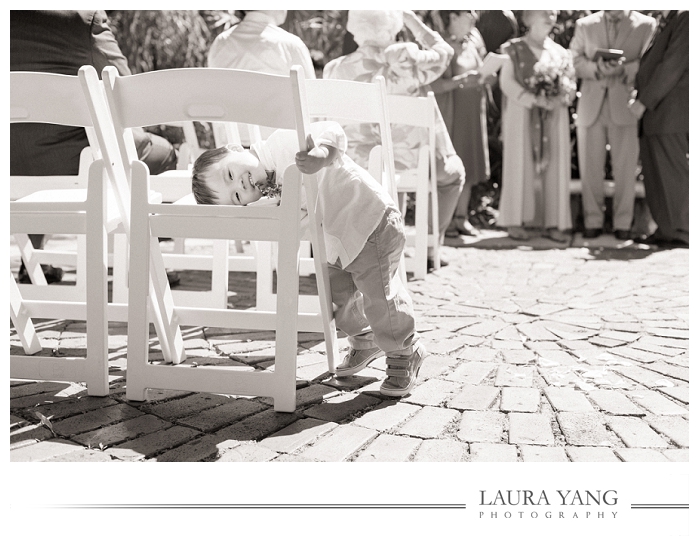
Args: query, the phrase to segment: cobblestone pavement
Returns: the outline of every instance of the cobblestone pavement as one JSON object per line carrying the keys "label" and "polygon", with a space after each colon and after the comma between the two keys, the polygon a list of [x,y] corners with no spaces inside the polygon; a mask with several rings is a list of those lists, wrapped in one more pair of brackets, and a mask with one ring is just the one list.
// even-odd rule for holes
{"label": "cobblestone pavement", "polygon": [[[450,264],[420,281],[410,281],[421,335],[431,355],[422,367],[417,388],[399,401],[379,395],[378,387],[384,376],[384,358],[354,377],[339,380],[328,375],[320,336],[302,333],[299,337],[297,411],[292,414],[275,413],[270,399],[150,390],[146,403],[126,400],[126,324],[110,324],[111,393],[103,398],[87,396],[82,384],[10,381],[10,460],[17,461],[310,461],[664,462],[689,461],[689,250],[662,250],[617,242],[609,235],[589,243],[576,238],[570,246],[535,238],[522,248],[495,230],[443,251]],[[272,334],[185,327],[188,365],[270,368],[274,355]],[[48,321],[39,324],[46,354],[84,355],[84,323]],[[252,306],[253,274],[232,274],[233,306]],[[201,284],[201,275],[182,273],[183,289]],[[10,329],[10,352],[22,352],[15,333]],[[151,360],[160,358],[154,339]]]}

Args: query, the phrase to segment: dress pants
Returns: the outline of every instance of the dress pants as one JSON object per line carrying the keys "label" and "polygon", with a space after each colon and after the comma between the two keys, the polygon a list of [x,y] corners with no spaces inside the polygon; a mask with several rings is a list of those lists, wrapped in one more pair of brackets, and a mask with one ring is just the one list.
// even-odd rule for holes
{"label": "dress pants", "polygon": [[637,125],[617,125],[612,122],[609,98],[605,96],[599,115],[591,127],[577,127],[585,228],[590,229],[602,228],[604,223],[604,214],[605,198],[604,187],[606,152],[606,144],[610,144],[613,175],[615,183],[615,191],[613,199],[613,225],[615,230],[630,230],[633,220],[635,193],[636,171],[639,153],[639,145],[637,133]]}
{"label": "dress pants", "polygon": [[419,339],[415,329],[414,314],[411,297],[403,284],[398,270],[405,243],[405,233],[401,213],[396,209],[389,208],[357,257],[343,269],[339,263],[329,264],[329,278],[333,303],[336,307],[335,318],[337,327],[348,335],[351,349],[369,349],[377,346],[389,356],[403,356],[413,354],[413,344]]}
{"label": "dress pants", "polygon": [[[436,159],[437,171],[438,226],[439,230],[440,243],[442,243],[447,229],[450,225],[458,204],[461,195],[465,185],[465,178],[464,173],[447,173],[444,169],[444,159],[438,156]],[[428,207],[428,224],[431,228],[431,207]]]}
{"label": "dress pants", "polygon": [[689,244],[689,133],[671,133],[668,134],[642,135],[640,143],[640,153],[646,197],[651,214],[658,227],[657,234],[664,239],[680,239]]}

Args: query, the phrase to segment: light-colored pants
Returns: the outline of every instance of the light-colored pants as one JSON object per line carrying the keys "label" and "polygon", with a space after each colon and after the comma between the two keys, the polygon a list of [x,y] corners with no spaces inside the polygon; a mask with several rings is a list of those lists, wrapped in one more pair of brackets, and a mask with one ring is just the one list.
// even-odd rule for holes
{"label": "light-colored pants", "polygon": [[[463,189],[465,184],[465,176],[461,173],[448,174],[444,169],[444,159],[438,156],[436,160],[437,166],[438,222],[440,242],[443,242],[445,233],[450,224],[456,210]],[[431,218],[431,207],[428,209]],[[468,208],[468,202],[465,207]],[[431,220],[429,225],[431,228]]]}
{"label": "light-colored pants", "polygon": [[589,128],[578,127],[577,131],[580,156],[580,163],[582,194],[585,223],[585,229],[603,228],[605,196],[604,187],[606,151],[606,144],[610,145],[612,166],[615,184],[615,190],[613,200],[613,225],[615,230],[630,230],[633,220],[635,193],[636,171],[639,154],[639,142],[637,134],[637,125],[617,125],[612,122],[609,100],[606,96],[597,119]]}
{"label": "light-colored pants", "polygon": [[413,344],[419,339],[415,329],[414,314],[411,297],[403,284],[398,270],[405,243],[405,232],[401,214],[397,209],[389,208],[376,229],[371,235],[359,255],[344,269],[337,263],[328,265],[333,304],[337,306],[335,317],[337,327],[348,335],[351,349],[369,349],[377,346],[389,356],[403,356],[413,354]]}

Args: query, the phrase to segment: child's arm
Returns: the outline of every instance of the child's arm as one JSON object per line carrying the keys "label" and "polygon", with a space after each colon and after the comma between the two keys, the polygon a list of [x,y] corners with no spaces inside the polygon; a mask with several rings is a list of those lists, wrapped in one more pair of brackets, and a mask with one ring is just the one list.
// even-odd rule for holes
{"label": "child's arm", "polygon": [[337,148],[324,143],[316,146],[311,135],[307,136],[307,145],[308,151],[302,151],[297,153],[295,157],[295,162],[301,172],[305,174],[315,174],[323,168],[333,163],[340,152]]}

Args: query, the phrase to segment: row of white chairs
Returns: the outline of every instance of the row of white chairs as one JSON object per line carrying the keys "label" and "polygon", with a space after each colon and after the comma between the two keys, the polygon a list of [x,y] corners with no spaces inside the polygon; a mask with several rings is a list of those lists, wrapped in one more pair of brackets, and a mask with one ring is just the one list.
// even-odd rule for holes
{"label": "row of white chairs", "polygon": [[[67,380],[86,382],[91,396],[108,394],[107,321],[128,321],[127,398],[144,401],[147,387],[273,397],[276,411],[294,411],[297,338],[299,331],[324,332],[329,370],[334,371],[337,347],[320,218],[315,213],[316,180],[290,167],[279,208],[198,206],[186,196],[170,205],[151,189],[154,181],[162,188],[168,175],[151,177],[145,165],[138,161],[130,132],[133,127],[198,121],[294,129],[303,148],[310,119],[379,123],[383,145],[372,151],[370,170],[397,198],[388,115],[390,103],[381,80],[373,84],[324,80],[303,80],[295,68],[288,77],[220,69],[178,69],[121,77],[111,68],[105,69],[101,83],[92,67],[83,67],[77,77],[31,73],[11,73],[11,122],[41,122],[86,127],[90,141],[90,156],[83,158],[89,175],[52,188],[52,177],[45,177],[49,189],[21,196],[11,203],[11,227],[34,285],[17,285],[11,274],[11,318],[27,355],[11,357],[11,378]],[[258,307],[254,310],[230,310],[220,297],[217,305],[178,305],[168,284],[165,270],[168,259],[160,250],[158,237],[211,239],[220,242],[207,265],[227,296],[228,273],[234,258],[228,255],[228,240],[278,242],[278,260],[273,260],[268,244],[259,244],[255,263],[258,279]],[[218,367],[164,366],[148,363],[149,324],[154,323],[165,362],[177,365],[186,358],[180,325],[213,326],[276,331],[274,371],[245,372]],[[70,296],[56,295],[43,279],[40,263],[51,255],[30,248],[27,233],[76,233],[82,243],[75,259],[79,279]],[[35,356],[42,348],[32,317],[87,320],[87,355],[84,359]],[[429,192],[436,196],[433,164],[434,98],[415,99],[432,111],[430,137],[420,165]],[[301,258],[300,206],[302,183],[307,195],[313,257]],[[299,273],[315,272],[319,295],[314,306],[299,305]],[[115,235],[113,259],[115,294],[118,277],[127,289],[107,302],[108,235]],[[277,267],[278,293],[272,296],[272,269]],[[422,202],[420,184],[403,188],[418,192],[418,209]],[[161,97],[155,104],[142,98]]]}

